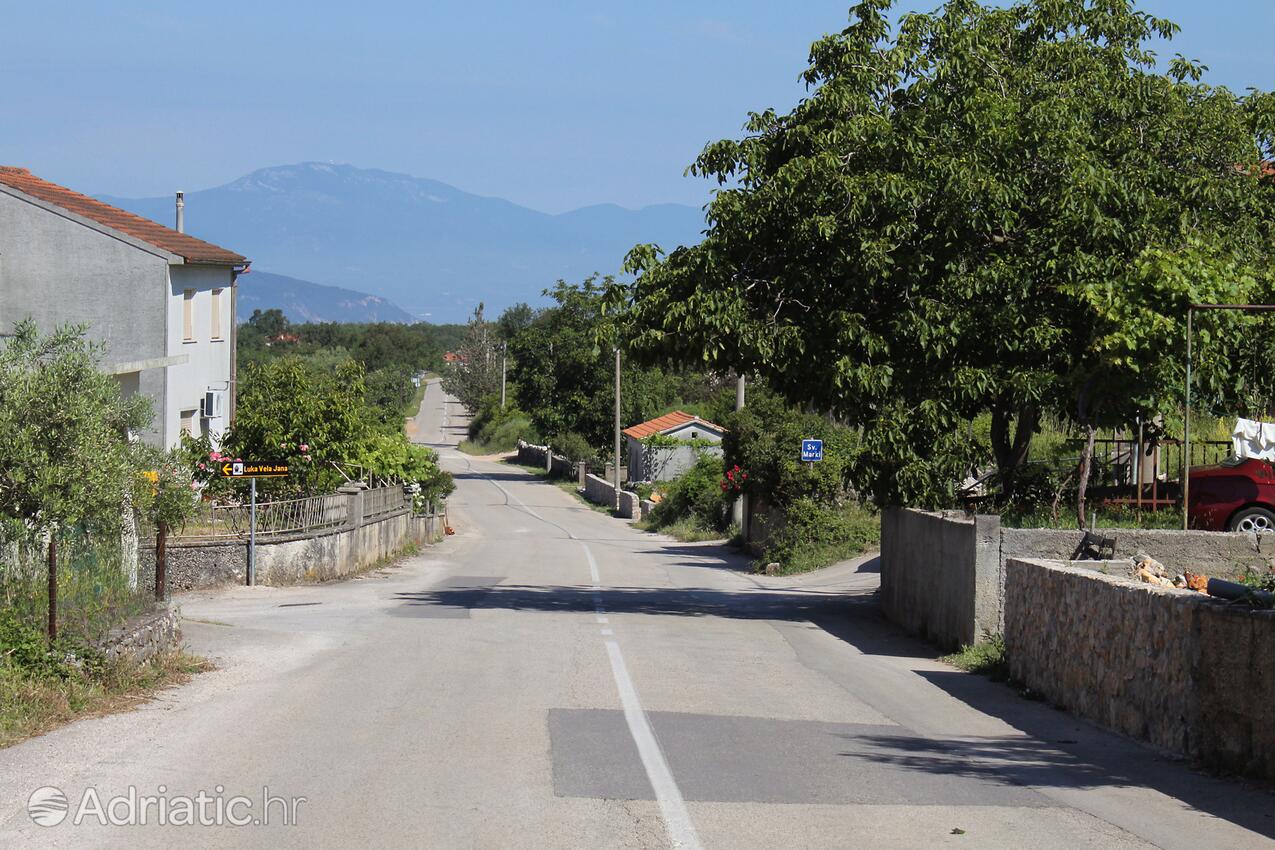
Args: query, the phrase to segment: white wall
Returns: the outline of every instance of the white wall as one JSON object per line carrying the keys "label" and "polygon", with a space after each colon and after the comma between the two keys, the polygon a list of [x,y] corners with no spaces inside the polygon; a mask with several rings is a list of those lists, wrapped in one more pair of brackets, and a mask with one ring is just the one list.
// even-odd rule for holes
{"label": "white wall", "polygon": [[[234,318],[231,312],[232,271],[225,267],[177,265],[170,268],[167,320],[168,356],[186,356],[188,362],[167,368],[164,419],[165,444],[174,445],[179,441],[182,411],[196,410],[193,432],[197,435],[205,430],[218,437],[227,427],[230,402],[231,340]],[[224,397],[221,417],[201,420],[198,412],[205,393],[210,390],[223,391]],[[196,290],[193,302],[193,339],[184,340],[184,292],[188,289]],[[211,323],[213,292],[220,288],[221,337],[213,340]]]}
{"label": "white wall", "polygon": [[721,443],[723,435],[718,431],[708,428],[702,422],[690,422],[682,426],[662,432],[663,436],[684,440],[696,439],[704,442]]}

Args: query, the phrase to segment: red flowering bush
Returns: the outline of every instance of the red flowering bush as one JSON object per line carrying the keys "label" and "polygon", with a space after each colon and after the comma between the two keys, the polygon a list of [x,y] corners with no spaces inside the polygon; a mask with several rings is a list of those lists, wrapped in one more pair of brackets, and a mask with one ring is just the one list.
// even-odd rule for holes
{"label": "red flowering bush", "polygon": [[723,493],[737,495],[743,492],[746,483],[748,478],[748,473],[738,465],[734,465],[731,469],[727,470],[725,474],[725,478],[720,482],[720,488]]}

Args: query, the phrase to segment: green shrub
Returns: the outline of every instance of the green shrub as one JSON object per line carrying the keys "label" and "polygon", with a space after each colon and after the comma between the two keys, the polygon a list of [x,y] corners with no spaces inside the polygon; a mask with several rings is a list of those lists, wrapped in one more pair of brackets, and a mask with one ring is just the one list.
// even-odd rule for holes
{"label": "green shrub", "polygon": [[105,662],[100,653],[88,647],[80,640],[63,634],[51,647],[44,632],[31,623],[20,619],[15,609],[0,610],[0,665],[5,665],[35,677],[65,679],[79,675],[100,672]]}
{"label": "green shrub", "polygon": [[721,458],[711,455],[705,455],[681,477],[660,487],[663,497],[652,512],[651,528],[656,530],[689,520],[705,531],[724,532],[729,526],[731,498],[723,490],[724,468]]}
{"label": "green shrub", "polygon": [[994,681],[1004,681],[1009,678],[1004,639],[998,635],[985,642],[962,647],[959,652],[946,656],[942,660],[965,671],[988,676]]}
{"label": "green shrub", "polygon": [[477,453],[492,453],[509,451],[515,448],[519,440],[538,444],[540,438],[526,413],[512,406],[501,409],[498,397],[485,399],[469,424],[469,442],[461,447]]}
{"label": "green shrub", "polygon": [[508,451],[514,449],[520,439],[529,442],[539,442],[539,437],[534,428],[529,417],[522,415],[516,415],[511,417],[503,418],[484,431],[480,435],[480,441],[492,451]]}
{"label": "green shrub", "polygon": [[877,513],[854,502],[839,506],[828,505],[807,497],[796,500],[785,509],[782,523],[768,541],[758,566],[778,562],[782,573],[807,572],[864,553],[880,544],[880,521]]}
{"label": "green shrub", "polygon": [[597,454],[595,450],[582,435],[574,432],[568,432],[551,439],[549,442],[555,452],[560,455],[564,456],[573,463],[590,462],[596,458]]}
{"label": "green shrub", "polygon": [[[749,399],[748,407],[730,416],[722,444],[727,468],[737,466],[748,476],[743,491],[764,499],[769,505],[783,506],[804,497],[831,504],[843,500],[851,493],[861,450],[858,434],[853,430],[830,422],[824,417],[799,411],[768,391],[760,389]],[[801,441],[808,438],[823,440],[824,460],[813,465],[800,462]]]}

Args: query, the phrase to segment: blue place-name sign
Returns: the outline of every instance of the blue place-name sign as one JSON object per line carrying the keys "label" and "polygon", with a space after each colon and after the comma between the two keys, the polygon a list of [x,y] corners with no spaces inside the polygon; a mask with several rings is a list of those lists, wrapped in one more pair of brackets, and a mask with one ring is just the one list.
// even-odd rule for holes
{"label": "blue place-name sign", "polygon": [[823,441],[819,439],[807,439],[802,440],[801,451],[801,462],[819,462],[823,460]]}

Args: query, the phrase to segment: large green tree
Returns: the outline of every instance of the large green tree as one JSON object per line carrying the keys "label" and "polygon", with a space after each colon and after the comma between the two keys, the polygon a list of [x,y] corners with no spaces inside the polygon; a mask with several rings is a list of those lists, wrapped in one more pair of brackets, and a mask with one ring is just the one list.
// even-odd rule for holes
{"label": "large green tree", "polygon": [[952,0],[934,13],[888,21],[892,0],[865,0],[852,7],[849,27],[814,44],[805,78],[811,93],[789,114],[753,113],[744,138],[709,144],[691,170],[719,181],[704,242],[663,256],[651,245],[630,254],[633,340],[647,356],[700,356],[711,367],[757,371],[785,396],[863,428],[862,485],[882,502],[941,503],[975,455],[961,425],[990,410],[994,460],[1011,482],[1044,412],[1055,411],[1089,429],[1152,415],[1177,402],[1185,309],[1190,302],[1253,298],[1257,271],[1270,262],[1275,193],[1260,164],[1270,154],[1275,111],[1271,94],[1238,95],[1200,83],[1201,67],[1177,57],[1159,74],[1148,44],[1175,34],[1176,26],[1138,11],[1130,0],[1033,0],[998,9],[970,0]]}

